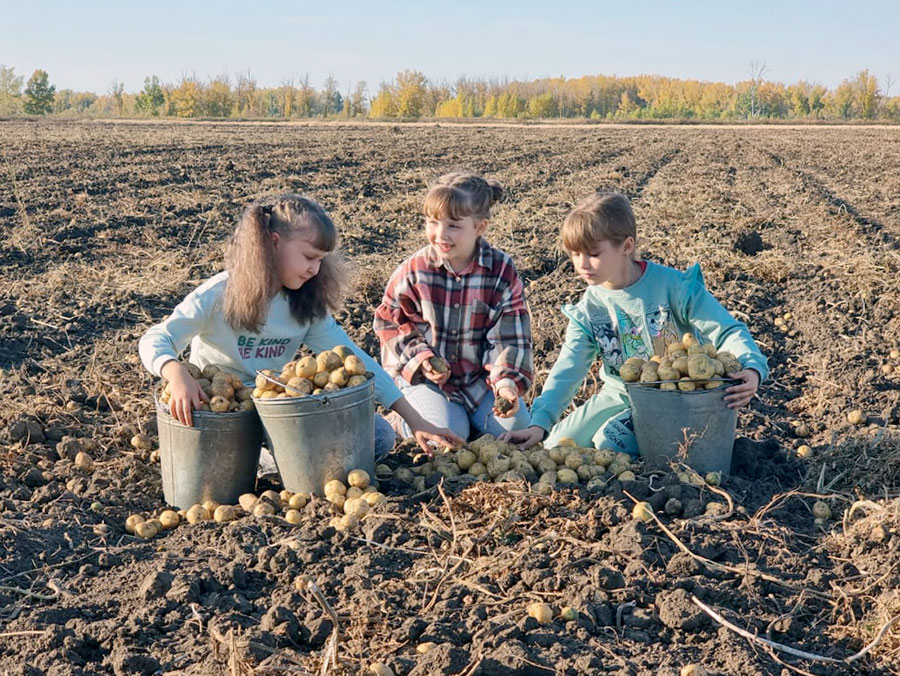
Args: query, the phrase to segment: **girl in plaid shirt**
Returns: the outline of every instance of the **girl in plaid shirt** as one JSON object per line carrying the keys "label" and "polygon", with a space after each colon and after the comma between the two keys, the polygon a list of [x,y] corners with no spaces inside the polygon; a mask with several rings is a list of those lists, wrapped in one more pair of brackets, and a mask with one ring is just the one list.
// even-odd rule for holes
{"label": "girl in plaid shirt", "polygon": [[[509,255],[489,245],[483,236],[487,228],[491,206],[504,196],[501,184],[470,174],[453,173],[441,177],[429,188],[424,205],[426,246],[403,263],[390,278],[382,302],[375,312],[374,329],[381,342],[382,365],[393,377],[410,404],[431,424],[452,430],[465,439],[473,432],[497,435],[529,426],[531,417],[521,398],[532,382],[532,342],[529,310],[525,301],[523,284]],[[409,437],[409,429],[401,423],[399,433]]]}

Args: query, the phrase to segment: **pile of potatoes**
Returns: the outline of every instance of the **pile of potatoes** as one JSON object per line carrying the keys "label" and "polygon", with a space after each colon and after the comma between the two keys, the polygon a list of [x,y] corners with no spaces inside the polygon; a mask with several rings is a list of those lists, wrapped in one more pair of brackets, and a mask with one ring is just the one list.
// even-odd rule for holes
{"label": "pile of potatoes", "polygon": [[626,360],[620,369],[620,376],[625,383],[639,383],[665,390],[692,391],[699,389],[713,389],[722,386],[726,374],[742,370],[741,364],[732,353],[724,351],[717,352],[713,344],[701,344],[693,334],[685,333],[680,342],[670,343],[666,346],[666,355],[655,355],[646,361],[638,357],[632,357]]}
{"label": "pile of potatoes", "polygon": [[[412,485],[418,490],[424,490],[427,478],[435,474],[448,478],[465,474],[475,477],[479,481],[497,482],[527,480],[539,494],[546,495],[552,492],[556,484],[568,484],[585,483],[589,489],[606,484],[612,477],[630,481],[636,478],[632,468],[631,456],[606,449],[579,448],[572,439],[561,439],[559,446],[548,449],[538,447],[524,452],[513,445],[486,434],[460,450],[439,453],[423,464],[411,468],[401,467],[393,471],[394,480]],[[385,464],[376,467],[376,476],[387,475],[392,471]]]}
{"label": "pile of potatoes", "polygon": [[311,497],[302,493],[293,493],[287,490],[279,492],[268,490],[257,496],[251,492],[240,496],[238,505],[224,505],[212,500],[196,504],[185,510],[163,510],[158,516],[145,519],[141,514],[133,514],[125,521],[125,528],[127,532],[143,539],[149,539],[164,531],[176,528],[184,521],[194,524],[204,521],[214,521],[218,523],[227,523],[251,515],[257,516],[280,515],[289,523],[296,525],[302,520],[300,512],[308,503]]}
{"label": "pile of potatoes", "polygon": [[346,484],[336,479],[328,481],[324,487],[325,498],[341,513],[332,517],[329,525],[342,532],[349,532],[358,529],[360,520],[372,509],[386,502],[386,496],[371,484],[371,478],[366,470],[354,469],[348,475]]}
{"label": "pile of potatoes", "polygon": [[364,362],[346,346],[337,346],[316,355],[304,357],[286,364],[280,374],[269,370],[263,371],[256,378],[256,387],[252,392],[252,397],[261,399],[274,398],[289,398],[340,390],[361,385],[375,375],[367,371]]}
{"label": "pile of potatoes", "polygon": [[[240,378],[227,372],[217,365],[209,364],[202,369],[191,363],[184,363],[185,367],[189,373],[198,383],[209,399],[201,405],[199,411],[219,413],[230,413],[255,410],[251,397],[251,390],[244,385]],[[168,405],[170,400],[170,384],[163,380],[159,402],[164,405]]]}

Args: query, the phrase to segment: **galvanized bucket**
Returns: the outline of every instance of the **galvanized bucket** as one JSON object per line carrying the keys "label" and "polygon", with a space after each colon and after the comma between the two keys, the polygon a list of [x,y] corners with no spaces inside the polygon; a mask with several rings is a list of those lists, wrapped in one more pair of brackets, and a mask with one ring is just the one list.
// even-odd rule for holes
{"label": "galvanized bucket", "polygon": [[284,487],[292,492],[321,493],[325,483],[332,479],[346,480],[347,472],[357,468],[365,470],[374,477],[374,379],[369,379],[366,383],[350,388],[322,394],[276,399],[254,399],[265,433]]}
{"label": "galvanized bucket", "polygon": [[255,411],[243,411],[231,413],[217,413],[198,411],[192,412],[193,426],[187,427],[172,417],[167,408],[156,401],[162,482],[165,501],[176,508],[185,509],[210,499],[222,504],[236,504],[240,495],[254,490],[261,443],[263,436],[259,417]]}
{"label": "galvanized bucket", "polygon": [[652,469],[668,469],[670,460],[679,458],[679,448],[688,440],[686,463],[699,472],[704,473],[713,471],[726,473],[730,472],[738,410],[729,408],[723,400],[725,387],[687,391],[662,390],[629,382],[627,389],[631,400],[634,429],[640,456],[644,458],[646,466]]}

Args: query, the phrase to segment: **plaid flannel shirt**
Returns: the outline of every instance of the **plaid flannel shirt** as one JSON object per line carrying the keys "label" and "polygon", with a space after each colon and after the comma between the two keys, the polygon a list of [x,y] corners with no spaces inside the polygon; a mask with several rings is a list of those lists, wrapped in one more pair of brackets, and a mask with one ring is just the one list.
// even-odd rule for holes
{"label": "plaid flannel shirt", "polygon": [[375,313],[374,329],[381,343],[382,366],[398,381],[402,379],[409,383],[419,382],[417,372],[423,361],[433,356],[440,356],[450,365],[451,377],[441,388],[451,401],[461,404],[469,411],[474,411],[490,387],[496,392],[500,387],[509,386],[522,395],[530,387],[533,376],[532,338],[529,311],[525,301],[523,284],[510,257],[479,238],[474,259],[464,270],[458,273],[443,263],[429,244],[401,265],[390,278],[382,301]]}

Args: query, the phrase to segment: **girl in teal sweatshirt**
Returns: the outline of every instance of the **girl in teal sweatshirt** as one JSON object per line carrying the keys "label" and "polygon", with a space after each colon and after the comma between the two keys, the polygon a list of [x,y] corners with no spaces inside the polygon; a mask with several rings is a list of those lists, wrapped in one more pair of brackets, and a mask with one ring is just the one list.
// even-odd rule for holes
{"label": "girl in teal sweatshirt", "polygon": [[[635,258],[636,226],[630,203],[621,193],[597,193],[578,204],[565,220],[561,235],[563,247],[569,252],[576,271],[589,285],[579,303],[561,309],[569,321],[560,355],[551,370],[540,396],[532,404],[532,425],[523,430],[506,433],[501,438],[527,448],[545,439],[547,446],[555,446],[562,437],[572,438],[579,447],[607,448],[637,455],[628,395],[618,371],[628,357],[648,359],[655,354],[664,355],[666,343],[677,342],[688,332],[719,349],[733,353],[742,366],[741,370],[727,375],[738,382],[726,388],[724,399],[731,408],[747,405],[768,373],[767,363],[745,325],[731,316],[706,289],[698,264],[684,272]],[[603,389],[560,421],[598,356],[602,361]]]}

